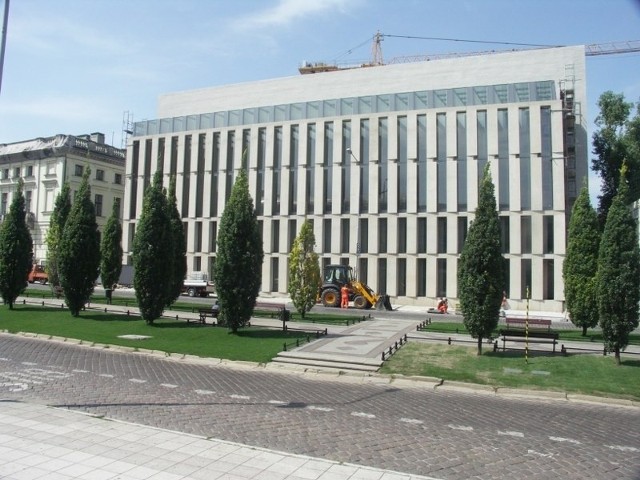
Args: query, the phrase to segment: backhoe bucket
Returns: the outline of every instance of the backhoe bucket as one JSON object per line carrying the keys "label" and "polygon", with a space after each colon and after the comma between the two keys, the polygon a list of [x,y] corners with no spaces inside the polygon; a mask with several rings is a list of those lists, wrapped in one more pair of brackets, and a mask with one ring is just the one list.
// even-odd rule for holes
{"label": "backhoe bucket", "polygon": [[393,309],[391,304],[389,295],[380,295],[376,303],[375,308],[378,310],[385,310],[392,311]]}

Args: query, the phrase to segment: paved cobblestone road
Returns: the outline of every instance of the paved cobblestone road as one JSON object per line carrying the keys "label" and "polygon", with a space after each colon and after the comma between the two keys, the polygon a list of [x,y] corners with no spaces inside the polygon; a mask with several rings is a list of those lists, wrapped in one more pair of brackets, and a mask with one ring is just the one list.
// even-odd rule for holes
{"label": "paved cobblestone road", "polygon": [[390,385],[357,384],[265,370],[194,364],[150,356],[0,334],[0,398],[37,402],[148,425],[277,450],[446,479],[501,478],[640,479],[640,409],[611,406],[528,399],[504,398],[471,393],[437,392],[422,388],[395,388]]}

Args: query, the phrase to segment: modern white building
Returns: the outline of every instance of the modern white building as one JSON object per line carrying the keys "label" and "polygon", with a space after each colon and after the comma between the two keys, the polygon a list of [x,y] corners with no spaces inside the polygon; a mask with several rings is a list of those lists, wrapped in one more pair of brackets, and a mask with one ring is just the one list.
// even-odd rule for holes
{"label": "modern white building", "polygon": [[579,46],[464,57],[408,64],[349,69],[166,94],[159,98],[158,119],[137,122],[128,144],[124,217],[124,250],[129,257],[145,189],[157,169],[163,170],[166,186],[171,175],[177,176],[178,207],[184,219],[187,233],[189,271],[213,269],[218,226],[238,170],[246,168],[264,239],[263,292],[286,294],[288,253],[304,219],[312,220],[322,263],[349,263],[375,291],[391,295],[392,302],[430,306],[442,295],[455,302],[458,295],[456,282],[458,258],[477,204],[478,180],[488,163],[494,181],[501,223],[503,252],[508,266],[507,295],[512,308],[525,308],[528,295],[531,309],[558,311],[564,310],[562,271],[569,211],[588,173],[585,97],[585,51]]}
{"label": "modern white building", "polygon": [[8,144],[0,144],[0,214],[3,219],[9,208],[16,190],[18,179],[22,178],[24,183],[23,192],[26,201],[27,223],[33,240],[34,262],[46,262],[47,257],[46,236],[56,199],[64,183],[69,183],[72,201],[79,187],[86,167],[91,169],[90,186],[95,205],[98,225],[101,231],[111,213],[113,202],[121,204],[124,196],[125,150],[105,144],[104,135],[100,133],[93,133],[89,135],[59,135],[22,141]]}

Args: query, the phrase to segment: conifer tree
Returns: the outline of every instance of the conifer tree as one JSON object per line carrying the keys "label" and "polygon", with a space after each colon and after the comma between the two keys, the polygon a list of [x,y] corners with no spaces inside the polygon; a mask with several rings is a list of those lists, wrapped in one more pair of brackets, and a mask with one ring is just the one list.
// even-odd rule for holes
{"label": "conifer tree", "polygon": [[26,223],[25,217],[26,213],[22,179],[19,179],[9,210],[0,226],[0,291],[4,304],[8,304],[12,310],[16,299],[26,288],[28,275],[33,263],[33,251],[32,238]]}
{"label": "conifer tree", "polygon": [[599,318],[605,349],[615,354],[616,363],[620,365],[620,352],[624,351],[629,341],[629,333],[639,326],[640,276],[640,253],[638,235],[638,226],[629,207],[628,187],[626,180],[626,166],[623,165],[617,194],[614,198],[608,213],[599,251],[597,277],[597,295]]}
{"label": "conifer tree", "polygon": [[504,288],[504,260],[501,253],[500,242],[500,229],[493,184],[487,163],[479,189],[478,206],[475,213],[475,218],[469,228],[467,237],[458,262],[458,297],[465,327],[477,342],[478,355],[482,354],[482,339],[490,336],[498,323]]}
{"label": "conifer tree", "polygon": [[250,320],[260,288],[263,257],[263,244],[252,199],[249,194],[248,183],[245,171],[240,169],[221,219],[218,238],[218,255],[216,260],[215,281],[220,307],[219,323],[228,326],[234,334]]}
{"label": "conifer tree", "polygon": [[168,289],[166,306],[172,305],[182,292],[187,269],[186,256],[186,248],[183,223],[182,219],[177,207],[176,188],[176,179],[172,176],[170,180],[167,202],[168,213],[173,239],[173,271],[170,282],[168,282]]}
{"label": "conifer tree", "polygon": [[101,243],[101,256],[100,273],[103,286],[106,289],[112,289],[114,285],[118,282],[122,268],[123,249],[121,244],[122,240],[122,227],[120,221],[119,203],[113,202],[112,212],[103,231]]}
{"label": "conifer tree", "polygon": [[91,189],[89,184],[90,168],[86,168],[81,183],[63,230],[58,252],[58,266],[60,278],[60,284],[64,291],[65,300],[72,315],[76,318],[89,300],[94,290],[95,282],[99,274],[100,258],[100,246],[98,226],[96,220],[95,207],[91,199]]}
{"label": "conifer tree", "polygon": [[161,316],[167,303],[167,297],[173,273],[173,261],[174,257],[173,238],[170,221],[168,215],[167,200],[162,185],[162,172],[156,171],[153,181],[147,188],[145,192],[142,210],[138,223],[132,247],[132,254],[135,271],[134,276],[134,287],[141,315],[147,324],[152,324],[154,320]]}
{"label": "conifer tree", "polygon": [[568,240],[567,251],[563,267],[564,290],[567,312],[568,310],[572,324],[582,328],[582,335],[585,336],[588,328],[594,328],[598,323],[598,311],[595,286],[598,261],[598,253],[600,241],[600,232],[597,214],[591,205],[589,198],[588,187],[584,185],[573,207],[568,232]]}
{"label": "conifer tree", "polygon": [[60,285],[60,281],[58,265],[58,252],[63,230],[69,214],[71,210],[70,189],[69,183],[65,182],[62,186],[61,190],[56,198],[54,208],[50,218],[49,228],[46,235],[47,253],[47,258],[46,269],[48,276],[48,280],[53,290]]}
{"label": "conifer tree", "polygon": [[318,293],[321,286],[321,280],[318,254],[313,250],[315,245],[315,238],[311,221],[305,220],[299,234],[295,239],[289,257],[289,277],[288,292],[293,304],[302,317],[315,305]]}

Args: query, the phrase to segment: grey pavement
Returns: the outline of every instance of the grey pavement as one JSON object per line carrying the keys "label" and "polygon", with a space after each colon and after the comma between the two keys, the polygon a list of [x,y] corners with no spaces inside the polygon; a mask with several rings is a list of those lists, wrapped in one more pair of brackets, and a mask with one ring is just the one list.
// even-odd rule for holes
{"label": "grey pavement", "polygon": [[[347,450],[345,458],[355,458],[360,465],[334,459],[343,457],[310,441],[302,451],[327,456],[333,460],[322,459],[263,448],[270,445],[285,451],[301,451],[292,446],[300,442],[297,437],[288,438],[288,430],[276,429],[286,436],[277,442],[269,434],[273,427],[267,422],[265,433],[246,431],[244,435],[229,434],[226,441],[208,433],[202,435],[180,433],[176,430],[189,426],[183,431],[200,432],[212,426],[203,424],[203,418],[195,409],[215,408],[214,412],[225,404],[216,402],[210,404],[185,399],[185,392],[176,390],[176,395],[161,394],[166,404],[156,404],[153,400],[138,403],[139,388],[149,389],[141,378],[151,375],[160,384],[155,388],[171,394],[176,377],[169,378],[175,368],[159,357],[153,370],[145,374],[142,357],[125,353],[120,360],[122,363],[121,374],[131,371],[129,380],[119,385],[117,392],[104,390],[114,376],[111,370],[95,372],[96,377],[85,388],[75,384],[75,381],[97,366],[111,363],[109,359],[117,351],[96,353],[101,360],[87,360],[91,368],[71,367],[71,364],[60,371],[61,365],[39,366],[42,358],[32,358],[33,362],[21,360],[24,370],[18,371],[18,364],[3,375],[0,367],[0,393],[8,391],[4,401],[0,401],[0,478],[117,478],[123,480],[145,477],[154,479],[418,479],[424,476],[397,472],[412,457],[414,448],[410,446],[411,430],[395,432],[398,420],[384,419],[383,431],[400,435],[397,439],[369,440],[380,452],[396,452],[396,446],[407,445],[388,458],[373,459],[374,452],[362,445],[351,423],[379,418],[382,422],[388,412],[395,410],[400,422],[407,426],[415,425],[422,431],[421,425],[442,417],[437,423],[441,427],[427,434],[441,439],[429,447],[425,443],[426,452],[439,452],[429,460],[446,472],[441,478],[467,478],[470,472],[482,472],[487,458],[495,456],[491,444],[485,446],[480,465],[449,457],[460,448],[439,430],[444,427],[454,439],[458,430],[462,440],[475,431],[483,431],[486,420],[472,427],[447,414],[447,405],[462,391],[464,403],[470,399],[464,395],[478,395],[481,404],[490,401],[481,397],[489,392],[456,383],[438,386],[440,398],[446,400],[442,408],[435,397],[427,409],[430,419],[415,416],[419,410],[411,408],[405,391],[401,403],[408,403],[401,414],[401,404],[389,398],[386,406],[378,411],[355,410],[337,422],[343,428],[334,441],[351,443],[359,455],[351,456]],[[381,350],[404,333],[414,340],[428,341],[433,334],[415,331],[416,320],[373,311],[376,319],[348,326],[329,327],[329,336],[299,349],[303,353],[332,357],[340,362],[346,358],[366,363],[367,359],[378,359]],[[578,431],[574,428],[550,437],[552,443],[570,448],[581,443],[601,455],[612,456],[616,452],[616,461],[607,462],[607,470],[595,471],[589,478],[609,478],[620,468],[618,457],[637,456],[640,450],[632,432],[623,442],[606,444],[607,420],[595,431],[605,447],[596,445],[590,437],[590,427],[584,432],[580,423]],[[366,378],[374,385],[387,383],[393,386],[374,394],[395,395],[398,389],[418,387],[435,391],[428,379],[396,379],[392,381],[368,372],[331,377],[330,375],[317,376],[316,379],[325,381],[339,378],[341,382],[361,383]],[[525,449],[514,458],[514,464],[504,464],[517,476],[518,463],[535,472],[545,472],[540,478],[551,478],[534,457],[539,456],[542,462],[548,454],[553,461],[559,460],[563,451],[547,446],[542,435],[534,448],[525,442],[517,448]],[[342,393],[329,389],[324,395],[327,398],[314,406],[310,401],[265,401],[264,405],[283,404],[286,407],[278,412],[332,412],[337,405],[350,405],[349,395],[342,402],[337,399]],[[533,399],[542,401],[573,400],[588,405],[599,400],[580,396],[544,397],[540,392],[502,392],[515,398],[531,393]],[[225,380],[227,396],[235,402],[247,402],[266,387],[234,386],[239,390],[234,394]],[[525,430],[525,424],[491,434],[492,442],[511,437],[511,443],[518,444]],[[620,419],[615,421],[625,423],[625,418],[637,418],[637,402],[612,402],[607,408],[632,408],[630,413],[620,411]],[[218,385],[196,387],[190,395],[193,397],[209,397],[224,389]],[[489,420],[492,411],[502,411],[512,423],[515,417],[508,413],[508,404],[501,403],[497,410],[487,403],[483,418]],[[20,375],[30,376],[34,390],[11,392],[12,385],[20,391]],[[223,424],[231,430],[238,428],[238,419],[230,414],[222,416]],[[561,406],[557,414],[551,414],[549,406],[540,409],[541,420],[547,415],[563,417],[569,413]],[[281,321],[255,318],[251,323],[281,326]],[[315,439],[326,436],[321,423],[313,424]],[[59,386],[38,385],[49,374],[48,380],[60,378]],[[563,466],[569,478],[582,478],[583,474],[576,475],[575,467]],[[301,382],[291,375],[294,388],[285,391],[302,393]],[[396,469],[388,470],[361,466],[391,463]],[[569,328],[564,318],[553,318],[554,327]],[[478,474],[478,478],[503,478],[503,473]],[[188,402],[181,409],[188,413],[179,416],[171,406]],[[95,416],[81,415],[66,410],[68,408],[85,410]],[[302,439],[310,426],[302,415],[299,420],[303,426]],[[43,398],[52,398],[47,404],[59,405],[65,409],[42,406]],[[170,430],[140,425],[138,421],[158,426],[169,425]],[[453,335],[453,342],[469,340],[468,336]],[[430,468],[419,472],[438,475],[441,470]],[[424,404],[425,398],[417,395],[415,406]],[[7,353],[0,361],[11,363]],[[494,460],[496,465],[503,464],[499,457]],[[79,359],[76,353],[71,354],[74,362]],[[262,409],[254,414],[265,417]],[[228,441],[228,437],[240,440],[239,442]],[[400,311],[414,311],[402,306]],[[330,387],[325,382],[320,391]],[[162,412],[157,423],[153,418]],[[131,422],[115,421],[116,417]],[[277,392],[268,394],[277,399]],[[147,392],[154,398],[155,390]],[[314,366],[315,373],[323,370]],[[533,412],[532,404],[526,410]]]}

